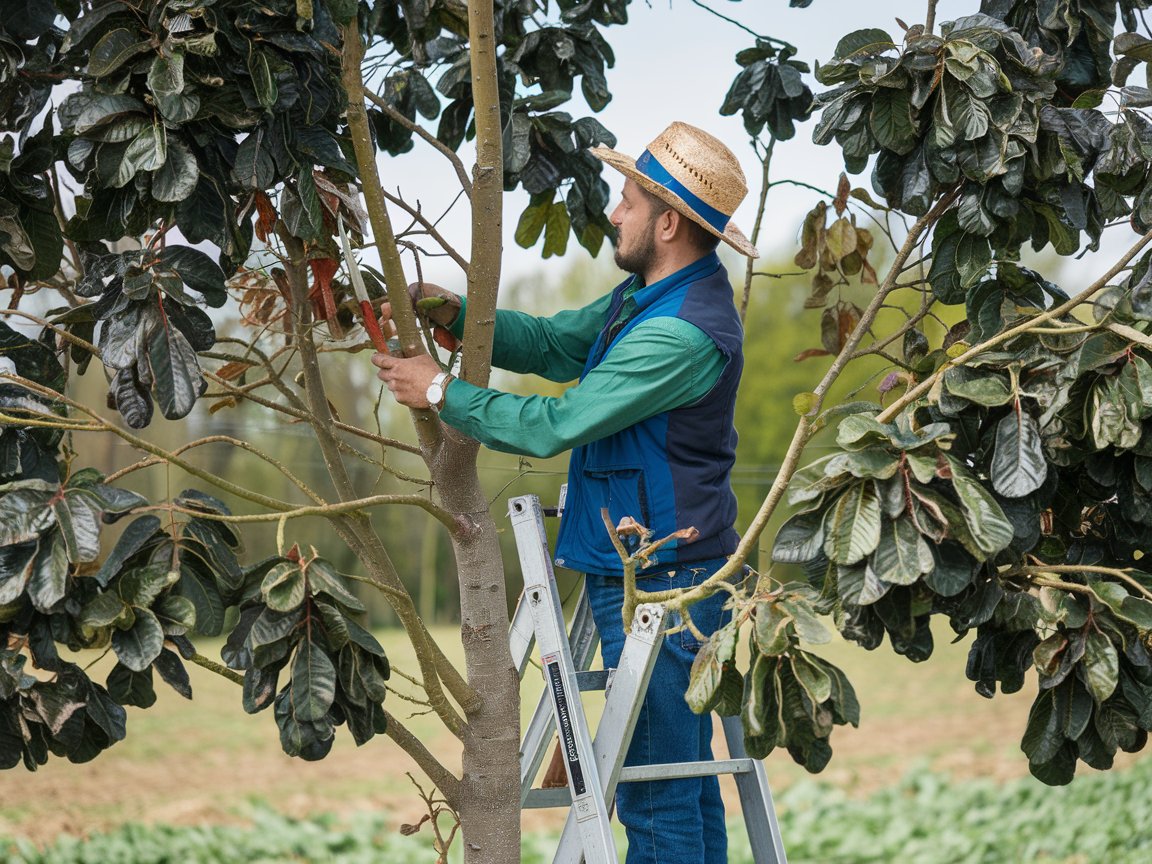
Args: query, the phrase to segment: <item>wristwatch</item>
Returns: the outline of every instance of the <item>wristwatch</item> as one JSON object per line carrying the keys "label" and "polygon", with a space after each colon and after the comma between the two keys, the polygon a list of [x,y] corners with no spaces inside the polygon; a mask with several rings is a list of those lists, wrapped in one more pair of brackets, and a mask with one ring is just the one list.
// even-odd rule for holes
{"label": "wristwatch", "polygon": [[443,408],[447,384],[452,378],[451,374],[442,371],[435,376],[426,391],[426,399],[432,409],[438,413]]}

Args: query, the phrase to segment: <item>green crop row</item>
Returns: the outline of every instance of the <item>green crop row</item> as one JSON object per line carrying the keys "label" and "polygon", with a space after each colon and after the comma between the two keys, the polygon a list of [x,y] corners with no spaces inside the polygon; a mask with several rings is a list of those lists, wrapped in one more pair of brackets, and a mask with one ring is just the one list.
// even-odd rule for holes
{"label": "green crop row", "polygon": [[[791,864],[889,864],[894,861],[921,864],[1087,864],[1142,864],[1152,859],[1152,832],[1146,828],[1146,801],[1152,778],[1152,759],[1123,770],[1081,777],[1065,788],[1053,789],[1028,779],[1000,785],[989,781],[953,782],[938,773],[912,772],[900,783],[858,801],[820,782],[798,783],[777,797],[782,832]],[[324,815],[302,820],[291,819],[264,808],[254,808],[249,826],[172,827],[131,825],[83,839],[63,836],[42,850],[22,840],[0,839],[0,863],[11,864],[264,864],[376,864],[382,861],[435,862],[427,833],[401,837],[383,814]],[[544,864],[550,860],[556,838],[535,834],[524,837],[524,864]],[[730,864],[751,864],[752,858],[741,825],[733,823]]]}

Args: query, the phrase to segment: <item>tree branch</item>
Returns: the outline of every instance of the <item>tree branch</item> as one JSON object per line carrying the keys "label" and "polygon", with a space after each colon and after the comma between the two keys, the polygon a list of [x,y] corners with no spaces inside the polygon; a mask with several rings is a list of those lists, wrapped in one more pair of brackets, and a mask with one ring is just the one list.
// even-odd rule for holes
{"label": "tree branch", "polygon": [[471,197],[473,187],[462,161],[454,151],[421,126],[408,118],[389,104],[377,94],[365,87],[363,91],[364,96],[392,120],[415,134],[443,155],[452,164],[466,196]]}
{"label": "tree branch", "polygon": [[390,193],[382,189],[381,193],[386,200],[396,205],[412,216],[413,220],[422,226],[428,234],[457,264],[466,275],[469,269],[469,263],[440,233],[433,222],[428,219],[418,208],[414,208],[401,197]]}
{"label": "tree branch", "polygon": [[459,794],[460,781],[428,750],[426,746],[391,713],[385,710],[387,722],[386,735],[394,741],[402,750],[409,755],[436,786],[450,805],[454,806]]}
{"label": "tree branch", "polygon": [[[776,138],[771,136],[761,162],[762,166],[761,183],[755,221],[750,240],[753,246],[757,244],[761,230],[769,185],[770,169]],[[745,323],[753,279],[757,275],[771,275],[758,273],[754,270],[755,264],[755,259],[749,257],[746,262],[744,288],[739,313],[741,323]]]}
{"label": "tree branch", "polygon": [[1104,274],[1087,288],[1064,303],[1052,308],[1000,333],[969,349],[907,392],[877,417],[880,422],[890,422],[901,410],[927,393],[948,368],[962,365],[990,348],[1003,343],[1038,326],[1065,315],[1106,287],[1109,281],[1123,269],[1152,239],[1152,231],[1149,231]]}

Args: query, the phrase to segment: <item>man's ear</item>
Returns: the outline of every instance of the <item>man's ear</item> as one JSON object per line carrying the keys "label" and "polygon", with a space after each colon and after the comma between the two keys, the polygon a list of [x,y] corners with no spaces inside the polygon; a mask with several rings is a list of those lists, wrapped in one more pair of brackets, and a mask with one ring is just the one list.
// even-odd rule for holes
{"label": "man's ear", "polygon": [[681,223],[683,218],[679,212],[672,209],[666,209],[658,218],[656,224],[656,235],[658,239],[666,243],[673,241],[681,231]]}

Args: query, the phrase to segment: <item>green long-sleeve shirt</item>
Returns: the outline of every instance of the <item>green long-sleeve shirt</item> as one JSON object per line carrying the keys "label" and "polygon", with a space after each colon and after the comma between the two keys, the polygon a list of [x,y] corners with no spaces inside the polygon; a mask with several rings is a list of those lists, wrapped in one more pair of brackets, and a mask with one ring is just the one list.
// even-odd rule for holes
{"label": "green long-sleeve shirt", "polygon": [[[655,415],[697,401],[712,388],[727,362],[716,344],[699,327],[678,318],[662,317],[645,320],[626,333],[586,377],[557,397],[520,396],[454,379],[447,388],[441,416],[444,421],[494,450],[545,458],[612,434]],[[585,307],[548,317],[536,317],[510,310],[497,311],[492,364],[510,371],[535,374],[555,382],[577,379],[610,309],[610,292]],[[634,305],[631,295],[641,286],[634,277],[618,320],[627,320]],[[462,336],[466,302],[451,329],[458,336]],[[667,278],[682,278],[684,270]]]}

